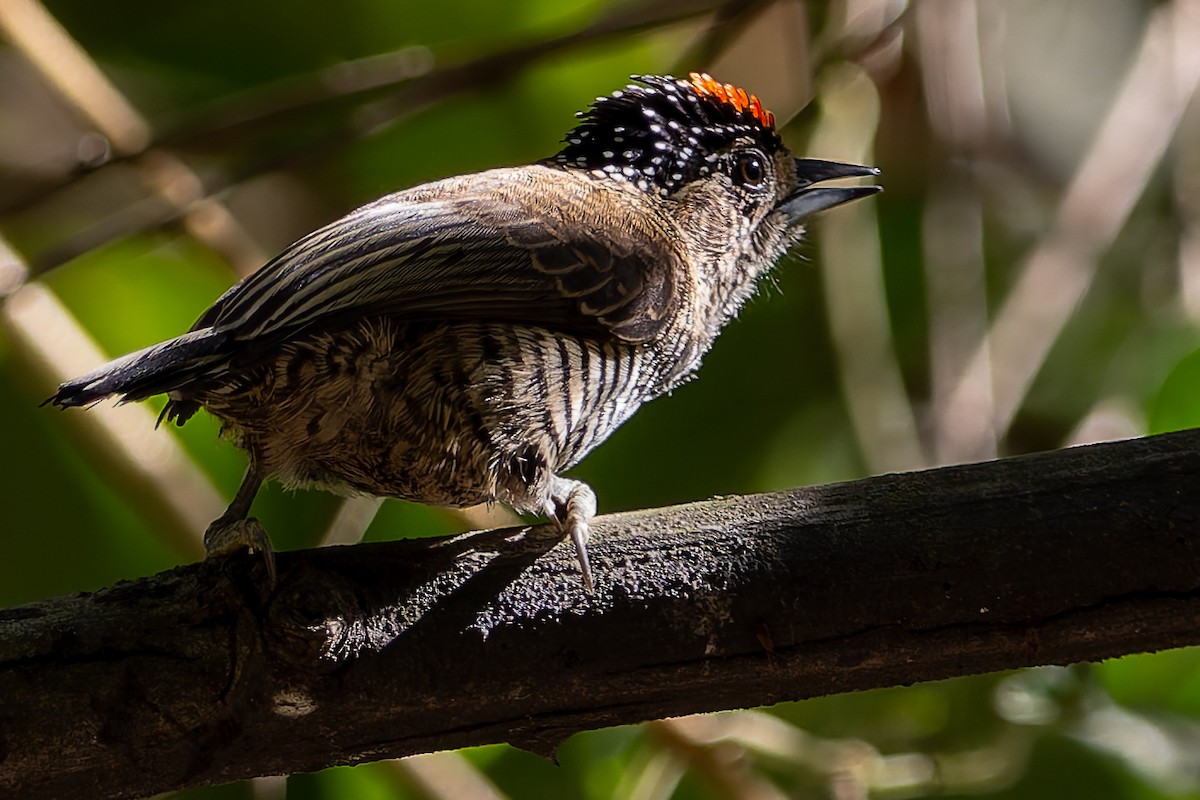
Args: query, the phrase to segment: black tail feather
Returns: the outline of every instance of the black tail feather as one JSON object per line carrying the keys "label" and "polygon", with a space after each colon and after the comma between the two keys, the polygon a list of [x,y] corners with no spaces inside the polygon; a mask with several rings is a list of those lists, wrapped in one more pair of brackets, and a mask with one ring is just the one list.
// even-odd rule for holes
{"label": "black tail feather", "polygon": [[118,396],[122,402],[138,401],[148,397],[182,388],[211,372],[227,358],[229,350],[227,334],[209,329],[202,329],[121,357],[89,373],[62,384],[54,395],[43,402],[62,407],[73,407],[91,404],[112,396]]}

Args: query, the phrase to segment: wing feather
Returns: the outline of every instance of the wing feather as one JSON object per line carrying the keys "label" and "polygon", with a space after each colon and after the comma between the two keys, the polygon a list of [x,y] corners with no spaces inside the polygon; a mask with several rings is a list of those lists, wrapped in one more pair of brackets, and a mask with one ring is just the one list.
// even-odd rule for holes
{"label": "wing feather", "polygon": [[[561,203],[494,175],[476,176],[473,192],[437,191],[436,185],[385,197],[301,239],[224,295],[199,319],[193,329],[212,328],[239,340],[269,341],[287,338],[317,323],[348,315],[391,315],[412,320],[470,318],[520,321],[639,343],[654,338],[667,322],[676,290],[674,267],[679,255],[657,241],[672,237],[637,236],[638,224],[622,226],[619,235],[604,224],[565,226],[561,221]],[[494,187],[481,193],[479,185]]]}

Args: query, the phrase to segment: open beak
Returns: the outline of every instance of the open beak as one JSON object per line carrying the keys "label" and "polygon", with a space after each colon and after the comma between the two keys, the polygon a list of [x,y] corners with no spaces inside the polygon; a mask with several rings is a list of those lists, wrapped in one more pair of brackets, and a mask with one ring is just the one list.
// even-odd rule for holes
{"label": "open beak", "polygon": [[817,183],[840,178],[877,176],[881,172],[877,168],[813,159],[795,159],[798,187],[777,207],[787,215],[790,223],[798,223],[817,213],[882,191],[882,187],[877,185],[845,187],[814,187]]}

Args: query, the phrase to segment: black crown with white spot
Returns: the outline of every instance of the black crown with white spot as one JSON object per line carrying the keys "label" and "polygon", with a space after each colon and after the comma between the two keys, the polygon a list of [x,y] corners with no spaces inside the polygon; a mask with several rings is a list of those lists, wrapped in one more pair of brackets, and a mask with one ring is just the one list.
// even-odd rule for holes
{"label": "black crown with white spot", "polygon": [[720,150],[739,138],[750,137],[771,157],[782,145],[771,114],[763,108],[756,97],[730,85],[719,83],[707,75],[692,73],[689,81],[667,76],[634,76],[635,83],[606,97],[599,97],[589,110],[576,114],[583,121],[565,136],[566,147],[551,160],[567,168],[593,170],[634,183],[645,191],[656,189],[664,196],[710,173]]}

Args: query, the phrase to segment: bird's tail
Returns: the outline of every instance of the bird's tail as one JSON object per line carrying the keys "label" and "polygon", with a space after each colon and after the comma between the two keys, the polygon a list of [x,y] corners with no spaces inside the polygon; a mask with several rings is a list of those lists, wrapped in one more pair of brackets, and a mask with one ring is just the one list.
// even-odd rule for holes
{"label": "bird's tail", "polygon": [[121,402],[131,402],[179,389],[195,382],[229,359],[229,334],[209,328],[203,328],[124,356],[108,363],[89,373],[62,384],[54,395],[43,402],[62,407],[87,405],[117,395]]}

